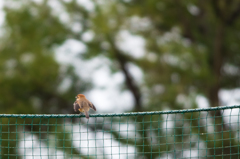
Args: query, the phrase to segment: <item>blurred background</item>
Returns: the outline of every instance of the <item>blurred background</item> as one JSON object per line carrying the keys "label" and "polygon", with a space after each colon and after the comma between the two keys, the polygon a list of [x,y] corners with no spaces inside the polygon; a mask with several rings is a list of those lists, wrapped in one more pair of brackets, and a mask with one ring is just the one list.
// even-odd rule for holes
{"label": "blurred background", "polygon": [[[157,111],[164,110],[211,107],[222,105],[232,105],[240,103],[240,41],[240,0],[223,0],[219,1],[213,0],[204,1],[199,0],[86,0],[0,0],[0,113],[4,114],[15,113],[31,114],[52,113],[57,114],[61,113],[66,114],[74,113],[72,104],[77,93],[85,94],[87,98],[95,104],[98,113],[114,113],[140,111]],[[220,110],[216,115],[222,118]]]}
{"label": "blurred background", "polygon": [[197,0],[192,1],[184,0],[179,1],[173,0],[149,1],[121,0],[123,1],[107,0],[29,0],[25,1],[3,0],[0,4],[0,42],[0,105],[1,113],[73,113],[72,106],[76,94],[83,93],[98,107],[98,113],[107,112],[141,111],[164,110],[239,104],[240,69],[240,47],[239,43],[240,37],[240,4],[239,0],[225,1],[216,1],[212,0],[205,2]]}

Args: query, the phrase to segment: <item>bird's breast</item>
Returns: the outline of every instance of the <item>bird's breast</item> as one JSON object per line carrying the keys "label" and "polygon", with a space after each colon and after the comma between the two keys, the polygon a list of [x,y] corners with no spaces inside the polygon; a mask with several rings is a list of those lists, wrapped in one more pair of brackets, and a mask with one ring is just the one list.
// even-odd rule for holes
{"label": "bird's breast", "polygon": [[81,112],[84,112],[84,109],[79,108],[78,110]]}

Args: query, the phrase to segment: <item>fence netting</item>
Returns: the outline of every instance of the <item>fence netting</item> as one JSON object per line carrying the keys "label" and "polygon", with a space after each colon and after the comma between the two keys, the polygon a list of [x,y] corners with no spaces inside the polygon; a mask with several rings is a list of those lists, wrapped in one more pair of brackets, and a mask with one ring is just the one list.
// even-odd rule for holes
{"label": "fence netting", "polygon": [[131,159],[135,158],[144,159],[196,159],[207,158],[234,159],[239,158],[240,154],[239,150],[239,114],[240,106],[226,106],[200,109],[193,109],[170,111],[148,112],[113,114],[98,114],[90,115],[89,121],[82,115],[57,115],[53,114],[47,115],[17,114],[0,114],[0,159],[6,159],[16,158],[23,159],[56,159],[67,158],[74,159],[79,158],[96,159]]}

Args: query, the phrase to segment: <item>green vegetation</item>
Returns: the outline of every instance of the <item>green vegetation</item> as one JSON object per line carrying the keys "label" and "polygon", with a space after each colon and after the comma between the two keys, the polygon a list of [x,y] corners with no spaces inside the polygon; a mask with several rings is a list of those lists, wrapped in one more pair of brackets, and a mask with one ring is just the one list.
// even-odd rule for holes
{"label": "green vegetation", "polygon": [[[218,94],[221,89],[230,89],[239,88],[240,84],[239,64],[240,58],[239,50],[240,32],[240,2],[236,0],[224,0],[220,1],[212,0],[207,1],[197,0],[160,0],[122,0],[118,1],[110,0],[92,0],[90,7],[85,7],[74,0],[68,1],[60,0],[56,1],[61,7],[60,11],[68,16],[68,24],[61,19],[61,14],[56,14],[49,5],[50,1],[46,0],[40,2],[30,1],[21,2],[9,1],[4,8],[5,22],[1,29],[2,33],[0,47],[0,113],[57,113],[73,113],[72,107],[73,97],[78,93],[89,89],[91,84],[75,74],[74,68],[67,66],[64,71],[60,71],[61,65],[54,59],[54,48],[70,38],[83,42],[88,50],[80,58],[86,60],[97,57],[105,57],[110,60],[112,73],[121,71],[125,78],[125,84],[123,88],[130,91],[134,99],[134,111],[143,111],[191,108],[197,108],[196,97],[200,95],[206,98],[212,108],[221,104]],[[135,37],[141,37],[145,44],[144,54],[137,57],[119,45],[119,35],[124,32]],[[213,145],[209,140],[209,154],[213,155],[237,153],[238,149],[228,146],[235,141],[224,140],[225,134],[219,133],[224,136],[222,142],[224,150],[215,150]],[[231,128],[223,121],[222,112],[218,111],[209,115],[217,117],[213,121],[216,132],[226,132]],[[128,69],[129,64],[133,64],[141,69],[143,73],[143,82],[139,84]],[[66,76],[71,79],[71,86],[64,92],[57,91]],[[92,32],[94,36],[89,41],[82,38],[86,32]],[[75,24],[79,24],[82,28],[78,31],[71,28]],[[180,117],[185,119],[198,118],[186,114]],[[195,122],[207,134],[207,129]],[[17,3],[14,8],[10,3]],[[2,130],[9,129],[3,126]],[[10,144],[17,145],[16,141]],[[230,135],[234,138],[234,134]]]}

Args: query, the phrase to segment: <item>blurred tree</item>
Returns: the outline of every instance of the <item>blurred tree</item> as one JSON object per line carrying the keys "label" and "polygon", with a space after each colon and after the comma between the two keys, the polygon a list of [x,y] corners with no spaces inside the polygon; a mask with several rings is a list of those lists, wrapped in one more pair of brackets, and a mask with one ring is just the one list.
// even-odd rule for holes
{"label": "blurred tree", "polygon": [[[144,0],[116,1],[112,0],[90,1],[93,7],[89,9],[80,5],[77,0],[67,1],[61,0],[57,1],[63,7],[65,12],[71,17],[72,23],[80,24],[82,28],[78,33],[69,28],[69,24],[60,23],[58,15],[52,14],[47,1],[45,0],[41,3],[29,2],[25,8],[6,9],[7,33],[5,44],[0,46],[1,52],[9,52],[9,54],[5,54],[3,60],[8,62],[1,62],[1,67],[16,67],[20,71],[17,80],[21,80],[21,78],[24,74],[24,64],[22,67],[19,62],[23,59],[20,55],[38,52],[38,58],[43,58],[33,66],[48,78],[41,80],[34,75],[38,72],[34,71],[31,74],[36,78],[33,81],[33,88],[44,90],[41,94],[47,95],[51,87],[55,88],[60,84],[55,81],[59,81],[57,72],[58,66],[50,55],[52,44],[60,44],[64,40],[71,37],[84,42],[88,48],[88,52],[84,56],[86,59],[98,56],[104,56],[110,59],[112,63],[111,67],[112,71],[122,71],[125,77],[125,82],[126,88],[130,90],[134,98],[134,111],[136,111],[193,108],[197,108],[196,99],[197,95],[201,95],[207,98],[211,106],[216,106],[220,105],[220,100],[218,94],[221,89],[239,88],[239,63],[240,55],[238,51],[240,47],[238,43],[240,37],[238,31],[239,26],[240,4],[238,0],[207,1],[195,0],[192,1],[186,0],[179,1],[175,0],[161,0],[163,1],[152,0],[148,1]],[[121,41],[120,36],[122,31],[126,31],[132,36],[142,37],[146,46],[143,55],[137,58],[123,48],[118,46]],[[211,138],[207,140],[202,138],[203,141],[209,142],[208,146],[210,155],[227,155],[231,152],[237,154],[238,150],[230,145],[234,140],[222,140],[223,145],[224,149],[215,149]],[[221,112],[210,115],[215,116],[215,130],[224,137],[230,137],[226,130],[231,129],[224,121]],[[129,64],[137,65],[143,71],[144,77],[144,84],[138,85],[129,70]],[[16,89],[13,86],[19,82],[14,81],[11,83],[4,85],[6,90],[15,89],[5,95],[3,100],[13,101],[8,94],[16,90],[16,98],[18,94]],[[43,68],[39,68],[40,63],[47,57],[51,72],[44,74]],[[84,40],[84,34],[91,31],[94,35],[91,40]],[[201,133],[207,133],[207,129],[198,123],[192,123],[201,127]],[[25,85],[21,85],[26,91],[31,92],[27,89],[30,83],[24,79]],[[18,56],[9,58],[5,56],[10,56],[16,51],[21,52]],[[44,96],[51,105],[56,101],[49,97]],[[39,81],[45,81],[46,85],[42,86]],[[36,48],[37,52],[28,48]],[[147,145],[145,151],[150,152]],[[181,118],[191,118],[186,115]],[[144,141],[147,136],[142,136]],[[146,139],[143,143],[149,143]],[[13,77],[12,73],[7,72]],[[154,157],[149,155],[147,158]],[[0,70],[6,71],[6,68]],[[10,78],[5,75],[4,78]],[[6,80],[7,83],[12,80]],[[184,133],[183,130],[178,133]],[[231,134],[232,138],[235,134]],[[19,13],[23,16],[22,19]]]}
{"label": "blurred tree", "polygon": [[[222,1],[216,1],[212,0],[207,2],[198,0],[192,1],[185,0],[179,1],[174,0],[160,1],[155,0],[149,1],[141,0],[143,1],[122,1],[122,3],[107,0],[100,7],[96,7],[98,12],[94,15],[92,28],[98,37],[93,40],[91,48],[97,48],[96,44],[101,51],[104,42],[109,44],[109,48],[106,55],[112,59],[118,61],[119,67],[124,73],[126,78],[126,84],[131,91],[135,98],[135,106],[136,110],[141,111],[143,105],[139,97],[147,96],[148,102],[146,106],[147,110],[177,109],[197,107],[196,102],[197,95],[201,95],[207,98],[212,107],[220,105],[218,93],[222,89],[238,88],[240,86],[239,61],[240,56],[238,43],[239,39],[238,30],[240,22],[239,18],[240,14],[240,2],[236,0],[230,2],[226,0]],[[145,55],[140,59],[135,59],[127,52],[122,48],[115,46],[118,42],[116,36],[123,30],[128,30],[131,34],[140,36],[144,38],[146,45]],[[137,64],[143,70],[147,92],[144,93],[139,86],[128,84],[133,82],[129,82],[129,73],[124,70],[129,62]],[[212,146],[221,147],[220,145],[209,144],[208,147],[211,155],[227,155],[237,153],[238,149],[230,146],[235,140],[223,140],[218,144],[223,144],[223,148],[216,149]],[[221,112],[217,111],[210,114],[215,117],[213,123],[215,123],[215,131],[227,139],[230,136],[228,132],[230,128],[224,121]]]}
{"label": "blurred tree", "polygon": [[[16,8],[13,8],[6,6],[4,10],[6,14],[5,17],[5,22],[2,29],[4,34],[1,38],[0,51],[0,85],[1,89],[0,94],[0,112],[4,114],[17,114],[21,113],[25,114],[54,113],[73,113],[73,109],[72,104],[74,100],[74,96],[78,93],[84,91],[90,86],[89,83],[84,81],[75,74],[74,69],[70,66],[60,66],[60,64],[56,62],[53,52],[54,46],[62,44],[66,40],[69,30],[68,28],[61,24],[60,20],[56,17],[51,16],[51,8],[45,3],[38,5],[29,1],[26,5],[22,5]],[[2,131],[9,130],[14,133],[8,134],[3,134],[1,139],[2,141],[1,145],[3,148],[1,151],[2,155],[10,154],[14,154],[16,151],[14,147],[18,148],[16,140],[10,141],[11,140],[2,140],[2,139],[12,139],[16,139],[17,135],[17,131],[15,126],[3,126]],[[23,129],[28,130],[39,131],[39,126],[30,125],[33,120],[26,120],[26,124],[30,124]],[[60,90],[60,87],[66,78],[70,78],[71,82],[70,86],[65,90]],[[1,123],[7,125],[7,120],[2,120]],[[66,144],[71,144],[70,139]],[[8,149],[3,147],[10,147],[8,153]],[[38,123],[39,121],[35,120],[34,122]],[[28,4],[31,6],[29,10]]]}
{"label": "blurred tree", "polygon": [[[73,97],[79,92],[85,90],[89,85],[76,76],[72,67],[68,66],[61,66],[65,68],[60,70],[60,64],[57,63],[54,57],[53,50],[54,46],[59,45],[65,41],[69,31],[64,25],[62,25],[58,18],[51,16],[51,8],[45,4],[37,6],[33,3],[29,3],[33,5],[31,9],[37,14],[33,14],[26,6],[21,7],[18,9],[5,8],[6,15],[4,28],[6,33],[2,38],[0,59],[1,61],[1,79],[0,84],[2,89],[0,99],[2,112],[7,113],[59,113],[64,112],[69,113],[73,111],[69,105],[72,105]],[[72,83],[68,89],[63,91],[64,92],[58,90],[63,81],[66,77],[70,77]]]}
{"label": "blurred tree", "polygon": [[[119,64],[119,68],[123,71],[126,80],[126,84],[133,95],[135,100],[135,110],[139,111],[143,110],[143,104],[140,97],[146,96],[148,102],[146,106],[147,110],[177,109],[186,108],[193,108],[197,107],[196,102],[197,95],[201,95],[207,98],[212,107],[220,105],[218,93],[222,89],[238,88],[240,85],[239,62],[240,54],[238,53],[239,47],[238,43],[239,39],[238,30],[240,22],[239,18],[240,14],[240,2],[236,0],[230,2],[226,0],[222,1],[216,1],[212,0],[207,2],[197,0],[193,1],[184,0],[180,1],[173,0],[161,1],[154,0],[150,1],[122,1],[122,3],[107,0],[96,6],[97,14],[94,14],[93,19],[92,29],[97,36],[89,44],[90,48],[95,48],[92,52],[105,55],[118,63],[113,63],[114,65]],[[223,144],[224,148],[215,149],[221,145],[208,144],[209,152],[212,155],[222,155],[237,154],[238,149],[230,146],[235,140],[226,140],[229,136],[228,132],[230,128],[224,121],[221,112],[217,111],[210,114],[214,117],[215,131],[225,138],[217,144]],[[144,38],[146,45],[145,55],[140,59],[133,58],[130,54],[117,46],[118,40],[118,35],[122,30],[127,30],[130,34],[140,36]],[[142,69],[144,74],[146,92],[140,91],[142,86],[137,86],[131,77],[127,68],[127,63],[134,63]],[[205,126],[194,123],[200,127]],[[97,47],[99,51],[95,51]],[[107,45],[109,47],[102,47]],[[205,132],[208,130],[201,130]]]}
{"label": "blurred tree", "polygon": [[[239,51],[240,45],[236,44],[240,37],[238,29],[240,24],[239,15],[240,17],[240,2],[236,0],[230,1],[225,0],[221,1],[215,1],[213,0],[205,2],[197,0],[191,1],[186,0],[180,1],[173,0],[167,1],[133,1],[124,4],[130,7],[126,10],[131,10],[131,15],[137,15],[142,18],[147,18],[151,24],[151,29],[144,31],[138,31],[134,30],[135,33],[143,36],[147,40],[148,54],[155,57],[154,60],[148,60],[147,56],[142,59],[139,65],[145,70],[146,83],[150,89],[148,93],[149,95],[150,106],[157,108],[156,105],[174,109],[178,109],[184,106],[188,108],[195,105],[196,95],[200,94],[207,98],[211,107],[217,106],[221,104],[218,94],[221,89],[239,88],[240,84],[239,63],[240,56]],[[215,129],[216,134],[221,132],[224,138],[228,138],[229,134],[227,132],[231,128],[224,122],[221,111],[211,112],[214,117]],[[227,155],[237,153],[237,149],[233,147],[228,147],[235,141],[229,140],[222,140],[224,148],[214,149],[210,143],[209,150],[211,155]],[[145,9],[141,9],[143,5]]]}

